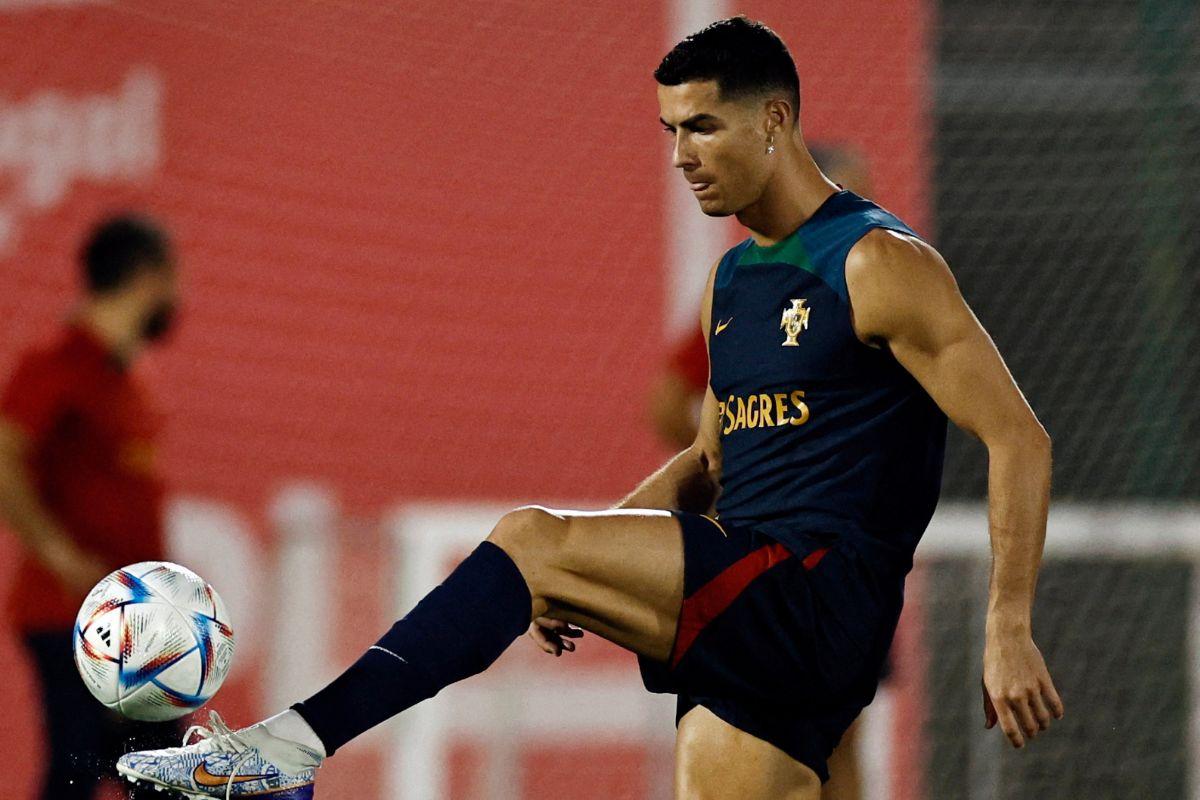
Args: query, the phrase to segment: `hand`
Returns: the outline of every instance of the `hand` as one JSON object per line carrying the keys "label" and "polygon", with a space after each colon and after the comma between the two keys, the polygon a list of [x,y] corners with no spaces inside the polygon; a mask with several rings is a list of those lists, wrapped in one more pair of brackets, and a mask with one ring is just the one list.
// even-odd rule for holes
{"label": "hand", "polygon": [[583,630],[563,621],[545,617],[538,617],[532,623],[528,631],[528,635],[544,652],[559,657],[563,651],[573,652],[577,646],[572,640],[583,636]]}
{"label": "hand", "polygon": [[57,577],[64,587],[81,598],[89,593],[93,587],[111,571],[102,559],[81,549],[66,536],[57,536],[43,541],[38,554],[43,565]]}
{"label": "hand", "polygon": [[1040,732],[1048,729],[1052,718],[1061,719],[1064,714],[1063,704],[1054,686],[1041,654],[1028,633],[993,635],[989,633],[984,655],[983,696],[986,729],[991,729],[999,722],[1001,728],[1014,747],[1020,748]]}

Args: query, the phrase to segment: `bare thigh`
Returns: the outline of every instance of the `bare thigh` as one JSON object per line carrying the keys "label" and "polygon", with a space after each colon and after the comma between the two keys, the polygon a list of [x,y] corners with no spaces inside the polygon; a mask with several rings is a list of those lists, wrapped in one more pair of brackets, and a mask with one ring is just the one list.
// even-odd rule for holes
{"label": "bare thigh", "polygon": [[822,787],[821,800],[858,800],[861,796],[861,779],[858,766],[858,745],[861,717],[860,715],[847,730],[838,744],[834,749],[828,761],[829,779]]}
{"label": "bare thigh", "polygon": [[682,602],[684,579],[684,556],[680,524],[669,512],[652,510],[620,510],[600,512],[565,511],[530,506],[505,514],[488,539],[508,552],[527,582],[533,599],[532,617],[548,616],[576,624],[639,654],[665,661],[669,655]]}
{"label": "bare thigh", "polygon": [[813,770],[795,760],[778,748],[730,725],[702,706],[696,706],[683,717],[679,724],[676,741],[675,800],[819,800],[821,793],[820,779]]}

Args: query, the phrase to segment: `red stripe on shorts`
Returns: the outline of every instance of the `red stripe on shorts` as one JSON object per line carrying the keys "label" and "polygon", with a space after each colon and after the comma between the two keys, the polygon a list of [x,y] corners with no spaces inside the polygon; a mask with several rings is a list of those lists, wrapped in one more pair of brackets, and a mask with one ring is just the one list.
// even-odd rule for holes
{"label": "red stripe on shorts", "polygon": [[815,550],[803,559],[802,564],[805,570],[811,570],[815,568],[829,551],[829,546]]}
{"label": "red stripe on shorts", "polygon": [[[792,557],[792,553],[779,543],[772,543],[749,553],[728,567],[690,596],[682,604],[674,649],[671,659],[671,667],[675,668],[705,627],[732,604],[735,599],[758,577],[772,567]],[[828,551],[828,547],[815,550],[803,559],[802,564],[807,571],[813,569]]]}

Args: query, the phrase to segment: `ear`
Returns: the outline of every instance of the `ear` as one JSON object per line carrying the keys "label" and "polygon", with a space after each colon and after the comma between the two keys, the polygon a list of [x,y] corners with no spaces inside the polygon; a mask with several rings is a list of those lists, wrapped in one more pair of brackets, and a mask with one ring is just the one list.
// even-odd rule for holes
{"label": "ear", "polygon": [[771,98],[764,103],[764,113],[765,135],[779,135],[788,125],[788,121],[794,113],[789,102],[781,98]]}

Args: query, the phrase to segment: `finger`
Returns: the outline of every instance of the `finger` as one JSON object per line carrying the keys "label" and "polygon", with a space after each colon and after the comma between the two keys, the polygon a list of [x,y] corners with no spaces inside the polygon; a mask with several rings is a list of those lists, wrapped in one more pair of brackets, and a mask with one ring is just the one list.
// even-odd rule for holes
{"label": "finger", "polygon": [[993,699],[993,705],[995,709],[1000,727],[1013,746],[1017,748],[1021,748],[1025,745],[1025,740],[1022,734],[1018,723],[1011,709],[1006,703],[996,703]]}
{"label": "finger", "polygon": [[1052,716],[1039,690],[1032,693],[1030,704],[1032,711],[1038,722],[1039,730],[1045,731],[1050,727]]}
{"label": "finger", "polygon": [[578,630],[567,622],[557,619],[546,617],[538,617],[534,623],[545,629],[556,632],[561,632],[569,630]]}
{"label": "finger", "polygon": [[1051,711],[1057,719],[1062,719],[1065,712],[1064,705],[1048,673],[1043,679],[1041,683],[1042,696],[1044,697]]}
{"label": "finger", "polygon": [[561,643],[562,637],[575,638],[581,638],[585,632],[580,628],[563,621],[547,617],[540,617],[535,619],[533,624],[541,629],[544,635],[551,640]]}
{"label": "finger", "polygon": [[985,721],[985,729],[991,729],[997,724],[997,715],[985,684],[982,687]]}
{"label": "finger", "polygon": [[561,647],[568,652],[574,652],[576,648],[576,644],[572,641],[568,640],[561,641]]}
{"label": "finger", "polygon": [[1022,731],[1026,738],[1031,739],[1035,738],[1039,730],[1039,725],[1031,708],[1028,699],[1023,697],[1009,700],[1009,705],[1013,708]]}
{"label": "finger", "polygon": [[535,625],[529,629],[528,634],[538,647],[547,653],[554,654],[554,648],[553,644],[547,637],[543,631]]}

